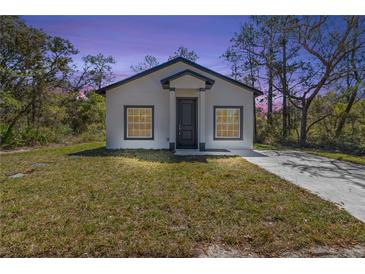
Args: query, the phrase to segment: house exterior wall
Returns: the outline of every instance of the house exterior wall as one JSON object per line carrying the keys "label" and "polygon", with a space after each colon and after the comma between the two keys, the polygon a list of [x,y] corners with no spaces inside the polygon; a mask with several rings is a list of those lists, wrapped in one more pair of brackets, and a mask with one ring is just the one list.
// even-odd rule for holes
{"label": "house exterior wall", "polygon": [[[253,147],[253,93],[249,91],[246,92],[240,88],[228,82],[218,79],[211,90],[206,90],[206,110],[205,108],[206,116],[205,118],[206,122],[206,135],[205,137],[207,149],[219,148],[252,149]],[[243,129],[242,133],[243,137],[242,140],[214,140],[214,106],[243,106]]]}
{"label": "house exterior wall", "polygon": [[[205,91],[205,145],[207,149],[220,148],[252,148],[253,138],[253,93],[247,89],[247,91],[237,86],[184,63],[177,63],[125,84],[106,91],[106,145],[108,149],[129,148],[164,149],[168,149],[170,140],[169,135],[170,118],[169,111],[169,90],[164,90],[161,85],[160,80],[164,78],[186,69],[191,69],[216,81],[211,90]],[[124,105],[154,105],[154,140],[124,140]],[[213,112],[214,106],[243,106],[243,140],[214,140],[214,125]],[[200,80],[190,82],[193,86],[185,84],[187,82],[177,81],[182,79],[173,80],[177,87],[176,92],[176,98],[183,97],[200,97],[196,86],[201,85]],[[200,104],[198,101],[198,133],[200,126]],[[200,136],[198,136],[198,143],[200,140]],[[176,126],[176,120],[173,124]]]}
{"label": "house exterior wall", "polygon": [[205,82],[192,76],[188,75],[185,75],[181,77],[170,82],[170,87],[172,87],[178,89],[194,89],[198,90],[200,88],[204,88],[205,86]]}

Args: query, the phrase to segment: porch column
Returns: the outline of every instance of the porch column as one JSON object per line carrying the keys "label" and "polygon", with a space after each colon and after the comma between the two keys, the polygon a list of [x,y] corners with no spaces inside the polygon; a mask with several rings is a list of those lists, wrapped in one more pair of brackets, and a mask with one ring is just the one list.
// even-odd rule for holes
{"label": "porch column", "polygon": [[174,88],[170,88],[169,95],[169,141],[169,147],[170,151],[175,151],[176,135],[176,93]]}
{"label": "porch column", "polygon": [[199,105],[200,109],[199,116],[199,150],[201,151],[205,151],[205,127],[206,123],[205,116],[206,111],[205,102],[205,89],[201,88],[200,90],[199,88]]}

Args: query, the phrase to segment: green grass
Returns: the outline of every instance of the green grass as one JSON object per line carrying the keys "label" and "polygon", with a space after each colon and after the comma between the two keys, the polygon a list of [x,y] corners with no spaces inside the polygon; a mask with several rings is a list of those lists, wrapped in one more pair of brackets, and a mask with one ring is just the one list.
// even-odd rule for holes
{"label": "green grass", "polygon": [[274,150],[287,149],[287,148],[280,145],[266,144],[258,143],[254,143],[254,149],[259,150]]}
{"label": "green grass", "polygon": [[[283,252],[319,245],[336,246],[365,245],[365,225],[337,207],[237,157],[177,157],[167,151],[131,150],[107,152],[99,142],[72,146],[42,149],[21,153],[1,155],[0,192],[0,256],[13,257],[184,257],[197,256],[201,247],[213,244],[219,244],[238,249],[250,250],[264,256],[278,256]],[[9,179],[8,176],[17,172],[27,173],[23,178]],[[31,167],[36,162],[49,163],[44,167]]]}
{"label": "green grass", "polygon": [[310,148],[289,147],[278,145],[265,144],[255,143],[254,145],[254,149],[259,150],[285,150],[289,149],[300,150],[316,155],[333,159],[345,161],[357,164],[365,165],[365,155],[361,156],[355,155],[339,152],[335,152]]}
{"label": "green grass", "polygon": [[305,151],[319,156],[326,157],[332,159],[340,160],[349,162],[357,164],[365,165],[365,156],[361,156],[353,155],[337,152],[332,152],[316,150],[305,150]]}

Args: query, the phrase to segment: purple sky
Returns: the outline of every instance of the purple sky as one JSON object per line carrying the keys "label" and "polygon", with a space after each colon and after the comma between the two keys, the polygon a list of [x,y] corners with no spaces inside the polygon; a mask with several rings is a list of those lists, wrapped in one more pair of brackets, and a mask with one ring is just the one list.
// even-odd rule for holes
{"label": "purple sky", "polygon": [[244,16],[22,16],[26,23],[35,27],[43,29],[46,33],[69,39],[80,52],[79,58],[84,55],[101,53],[105,55],[112,55],[117,61],[114,70],[118,80],[134,74],[129,67],[140,62],[148,54],[156,56],[163,63],[180,45],[196,52],[199,56],[198,63],[223,74],[229,74],[228,66],[220,57],[229,45],[229,41],[232,36],[248,18]]}

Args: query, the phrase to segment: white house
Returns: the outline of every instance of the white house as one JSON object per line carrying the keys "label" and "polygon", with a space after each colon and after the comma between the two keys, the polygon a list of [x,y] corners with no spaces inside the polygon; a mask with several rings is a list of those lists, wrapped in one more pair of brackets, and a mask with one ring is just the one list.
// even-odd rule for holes
{"label": "white house", "polygon": [[255,96],[261,95],[262,92],[186,59],[179,57],[133,76],[100,89],[96,92],[106,95],[106,145],[108,149],[130,148],[167,149],[173,150],[186,148],[203,150],[210,149],[249,149],[253,148],[254,100]]}

